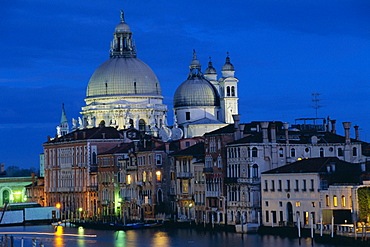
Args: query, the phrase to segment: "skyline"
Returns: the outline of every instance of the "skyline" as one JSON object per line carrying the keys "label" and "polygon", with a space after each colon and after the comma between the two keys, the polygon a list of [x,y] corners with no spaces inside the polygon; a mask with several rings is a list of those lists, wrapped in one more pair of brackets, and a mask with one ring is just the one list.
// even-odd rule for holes
{"label": "skyline", "polygon": [[168,121],[172,125],[172,100],[175,90],[187,77],[194,48],[205,72],[210,56],[219,76],[228,52],[239,82],[239,110],[242,122],[273,120],[293,123],[296,118],[315,117],[311,93],[321,93],[319,105],[326,105],[318,110],[318,117],[337,119],[338,134],[343,134],[341,122],[347,121],[352,122],[351,137],[354,137],[353,125],[360,125],[360,140],[370,141],[369,111],[366,107],[370,90],[369,68],[370,52],[368,23],[370,19],[368,12],[370,5],[369,1],[328,1],[321,3],[306,1],[295,2],[283,1],[236,1],[232,4],[221,1],[187,2],[169,2],[165,1],[131,2],[111,1],[110,5],[95,1],[71,2],[23,1],[4,2],[0,8],[1,22],[0,94],[2,98],[0,123],[1,143],[0,160],[6,167],[17,165],[23,168],[38,167],[38,156],[48,135],[54,136],[60,120],[62,103],[64,103],[70,126],[72,118],[78,118],[81,109],[84,105],[85,92],[89,79],[97,67],[109,58],[109,48],[114,28],[119,22],[121,8],[125,13],[125,20],[131,28],[136,45],[137,57],[150,66],[159,79],[165,103],[169,108]]}

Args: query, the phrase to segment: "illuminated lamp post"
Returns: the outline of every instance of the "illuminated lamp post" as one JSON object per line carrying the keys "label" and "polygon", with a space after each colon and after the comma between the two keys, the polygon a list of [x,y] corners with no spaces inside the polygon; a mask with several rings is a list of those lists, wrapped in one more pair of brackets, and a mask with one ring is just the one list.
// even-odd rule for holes
{"label": "illuminated lamp post", "polygon": [[[58,203],[56,204],[56,208],[57,208],[59,212],[59,216],[60,220],[62,219],[61,214],[61,205],[62,204]],[[57,218],[58,220],[58,217]]]}
{"label": "illuminated lamp post", "polygon": [[79,221],[81,221],[81,215],[83,208],[81,207],[78,209],[79,213]]}

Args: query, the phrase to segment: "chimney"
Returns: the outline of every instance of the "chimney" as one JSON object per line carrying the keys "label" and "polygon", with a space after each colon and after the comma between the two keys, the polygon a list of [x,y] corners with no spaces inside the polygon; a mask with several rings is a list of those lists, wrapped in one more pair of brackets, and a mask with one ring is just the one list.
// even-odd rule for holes
{"label": "chimney", "polygon": [[260,122],[260,123],[262,130],[263,143],[266,144],[268,143],[268,128],[269,122],[263,121],[265,122]]}
{"label": "chimney", "polygon": [[271,122],[271,141],[272,143],[276,143],[276,126],[274,121],[272,124]]}
{"label": "chimney", "polygon": [[232,115],[234,122],[234,140],[236,140],[240,139],[240,115],[238,114],[234,115]]}
{"label": "chimney", "polygon": [[330,116],[327,117],[326,130],[328,132],[330,132],[330,122],[331,124]]}
{"label": "chimney", "polygon": [[35,184],[35,174],[33,171],[31,174],[32,182],[32,186],[36,185]]}
{"label": "chimney", "polygon": [[169,142],[165,142],[165,151],[168,155],[170,151],[170,143]]}
{"label": "chimney", "polygon": [[283,123],[284,131],[285,129],[285,134],[286,144],[289,144],[289,137],[288,133],[289,123]]}
{"label": "chimney", "polygon": [[357,125],[354,126],[355,132],[355,136],[356,140],[360,141],[358,140],[360,140],[359,131],[359,126]]}
{"label": "chimney", "polygon": [[335,134],[336,134],[336,120],[330,120],[331,122],[332,127],[332,131],[331,132]]}
{"label": "chimney", "polygon": [[49,134],[47,137],[47,141],[50,142],[51,140],[51,138]]}
{"label": "chimney", "polygon": [[351,142],[350,139],[350,130],[351,122],[344,122],[342,123],[345,131],[345,143],[347,144]]}
{"label": "chimney", "polygon": [[102,133],[102,138],[105,139],[106,137],[106,133]]}

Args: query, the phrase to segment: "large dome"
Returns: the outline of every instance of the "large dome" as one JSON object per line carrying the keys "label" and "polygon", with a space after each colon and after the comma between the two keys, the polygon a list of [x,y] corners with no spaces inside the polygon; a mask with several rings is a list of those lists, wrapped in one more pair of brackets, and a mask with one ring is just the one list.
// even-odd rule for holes
{"label": "large dome", "polygon": [[174,95],[174,107],[200,106],[220,106],[220,99],[218,93],[216,89],[210,82],[205,79],[201,77],[192,77],[182,83],[177,89]]}
{"label": "large dome", "polygon": [[133,57],[113,57],[98,67],[90,79],[87,89],[86,97],[121,95],[161,95],[161,89],[157,78],[153,71],[142,61]]}

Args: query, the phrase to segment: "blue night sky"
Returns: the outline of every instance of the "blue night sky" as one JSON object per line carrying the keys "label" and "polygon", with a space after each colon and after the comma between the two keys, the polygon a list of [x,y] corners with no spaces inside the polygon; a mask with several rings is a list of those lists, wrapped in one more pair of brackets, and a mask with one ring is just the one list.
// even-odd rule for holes
{"label": "blue night sky", "polygon": [[[136,44],[138,57],[150,66],[156,74],[161,84],[165,103],[169,109],[169,123],[172,124],[172,98],[177,86],[186,80],[193,49],[197,51],[198,58],[205,69],[210,57],[219,75],[228,51],[236,71],[235,75],[239,80],[239,109],[243,122],[258,120],[275,120],[293,123],[296,118],[315,117],[311,93],[322,93],[319,104],[325,106],[318,110],[318,117],[330,117],[337,120],[338,133],[343,133],[341,122],[348,121],[360,126],[361,139],[370,141],[369,105],[370,85],[370,0],[286,1],[273,0],[199,1],[150,1],[101,1],[94,0],[84,1],[17,0],[0,2],[0,113],[0,162],[4,162],[6,166],[17,165],[26,168],[39,166],[39,154],[43,152],[42,146],[48,135],[54,136],[60,120],[62,103],[64,102],[70,124],[72,118],[77,118],[84,103],[85,92],[89,79],[97,67],[109,58],[109,48],[113,32],[120,19],[120,9],[125,10],[125,20],[130,25]],[[353,127],[350,135],[354,137]]]}

